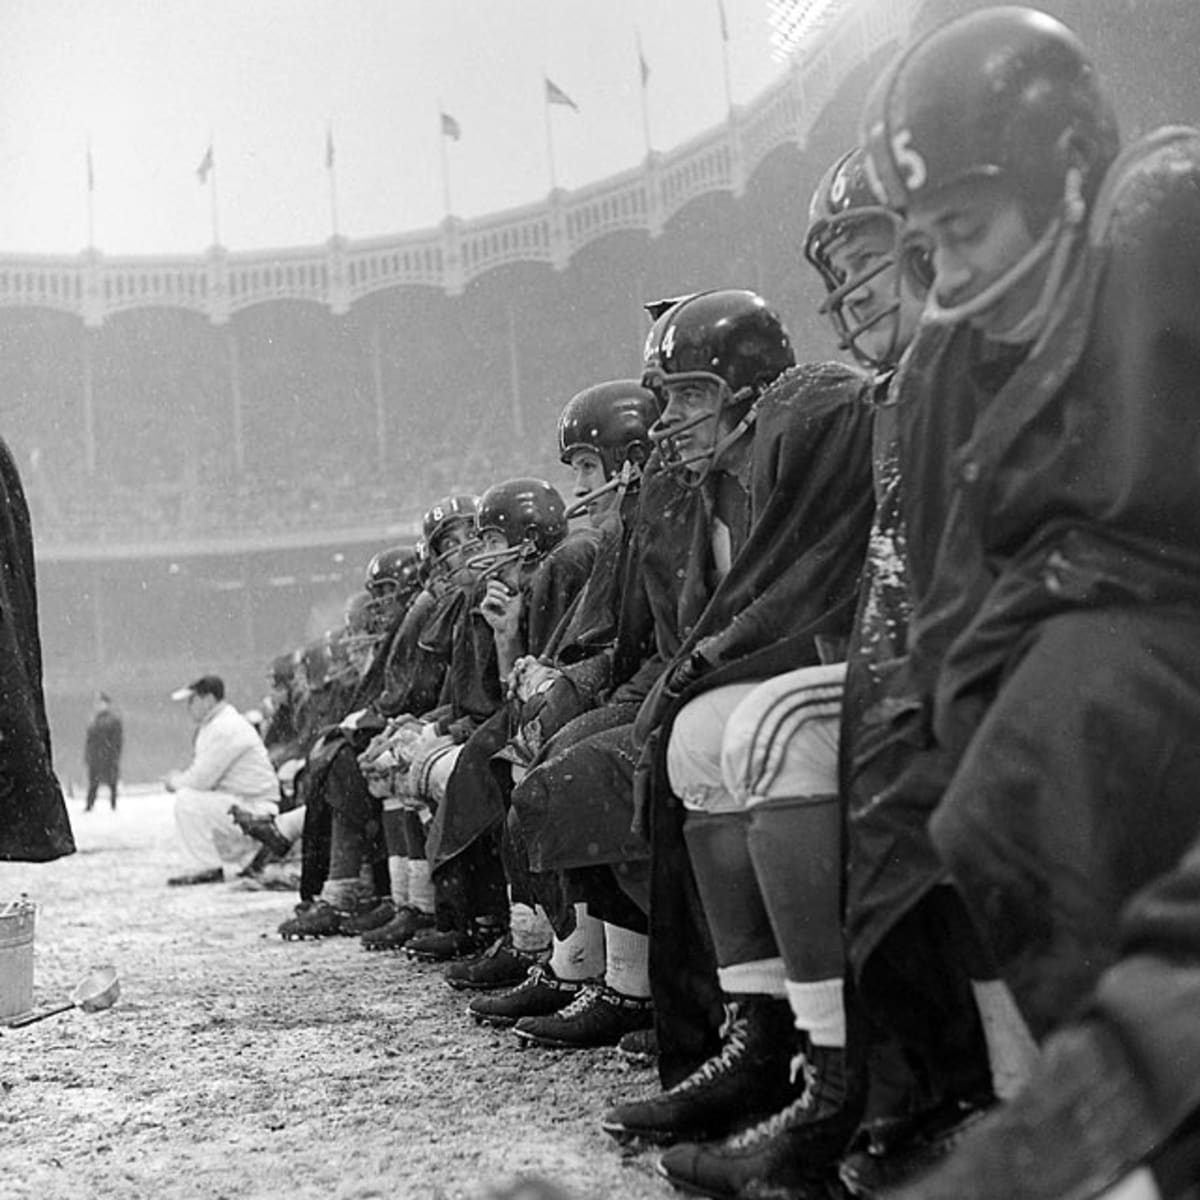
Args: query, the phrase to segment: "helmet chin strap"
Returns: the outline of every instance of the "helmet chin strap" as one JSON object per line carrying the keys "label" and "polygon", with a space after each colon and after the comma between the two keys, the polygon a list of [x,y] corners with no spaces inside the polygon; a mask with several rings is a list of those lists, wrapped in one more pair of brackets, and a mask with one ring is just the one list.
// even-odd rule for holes
{"label": "helmet chin strap", "polygon": [[1049,264],[1038,298],[1025,314],[1008,330],[987,332],[992,340],[1014,344],[1022,344],[1033,340],[1044,325],[1065,274],[1077,231],[1086,217],[1086,206],[1082,197],[1082,173],[1077,166],[1067,169],[1060,212],[1022,258],[974,297],[958,305],[944,306],[938,302],[934,290],[929,293],[924,316],[927,321],[943,324],[954,324],[974,318],[992,308],[1014,287],[1026,279],[1048,258]]}
{"label": "helmet chin strap", "polygon": [[577,517],[587,510],[595,500],[614,491],[618,492],[617,503],[620,504],[628,490],[641,479],[641,468],[628,457],[622,465],[621,470],[600,487],[596,488],[577,499],[565,509],[564,518],[569,521]]}
{"label": "helmet chin strap", "polygon": [[[750,429],[756,418],[761,396],[756,396],[744,415],[728,433],[716,440],[712,446],[685,456],[679,455],[664,459],[664,467],[673,474],[682,475],[685,486],[699,487],[715,467],[722,455]],[[662,445],[673,451],[676,437],[685,430],[689,430],[709,420],[718,421],[723,410],[753,395],[753,389],[746,387],[732,395],[713,412],[705,412],[681,422],[665,425],[660,421],[650,428],[649,437],[657,445]]]}
{"label": "helmet chin strap", "polygon": [[485,581],[495,577],[510,563],[531,559],[537,556],[536,547],[532,540],[526,539],[517,545],[495,551],[484,551],[475,555],[466,562],[465,566],[473,572],[478,580]]}

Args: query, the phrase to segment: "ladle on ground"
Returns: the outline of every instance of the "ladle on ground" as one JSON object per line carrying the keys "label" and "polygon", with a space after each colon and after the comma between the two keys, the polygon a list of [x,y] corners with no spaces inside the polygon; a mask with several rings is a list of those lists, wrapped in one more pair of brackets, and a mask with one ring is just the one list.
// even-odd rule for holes
{"label": "ladle on ground", "polygon": [[10,1028],[20,1028],[77,1007],[85,1012],[93,1013],[109,1009],[120,995],[120,986],[116,968],[108,964],[94,969],[76,984],[67,1002],[36,1012],[28,1014],[7,1023]]}

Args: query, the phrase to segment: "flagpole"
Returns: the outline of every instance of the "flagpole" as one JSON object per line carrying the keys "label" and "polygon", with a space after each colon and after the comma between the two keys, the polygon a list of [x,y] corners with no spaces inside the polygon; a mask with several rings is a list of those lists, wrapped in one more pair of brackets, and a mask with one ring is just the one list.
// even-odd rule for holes
{"label": "flagpole", "polygon": [[326,160],[329,177],[330,202],[332,237],[337,238],[339,234],[339,224],[336,179],[336,156],[334,147],[331,121],[327,126]]}
{"label": "flagpole", "polygon": [[727,20],[723,0],[717,0],[721,31],[722,43],[722,58],[724,87],[727,110],[727,114],[732,113],[733,105],[729,53],[729,34]]}
{"label": "flagpole", "polygon": [[543,91],[548,163],[551,192],[557,190],[557,181],[550,110],[551,106],[547,89],[545,72],[543,78]]}
{"label": "flagpole", "polygon": [[210,134],[209,148],[212,153],[212,160],[209,173],[211,221],[213,242],[214,247],[220,245],[218,213],[217,184],[217,165],[213,140]]}
{"label": "flagpole", "polygon": [[438,103],[438,125],[440,162],[442,175],[442,184],[445,215],[448,220],[452,214],[451,195],[447,149],[446,144],[448,137],[445,127],[444,115],[445,111],[439,98]]}
{"label": "flagpole", "polygon": [[94,172],[91,137],[89,132],[87,139],[86,161],[87,173],[87,232],[89,249],[94,249],[95,245],[94,230]]}
{"label": "flagpole", "polygon": [[648,101],[648,70],[642,47],[639,30],[637,34],[637,43],[641,98],[642,122],[646,153],[648,157],[652,154],[652,145],[650,127]]}

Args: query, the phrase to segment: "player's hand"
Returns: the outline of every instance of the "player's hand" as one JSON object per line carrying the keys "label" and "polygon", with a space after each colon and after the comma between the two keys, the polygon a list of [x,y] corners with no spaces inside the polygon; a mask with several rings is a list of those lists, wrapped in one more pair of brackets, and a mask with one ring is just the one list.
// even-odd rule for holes
{"label": "player's hand", "polygon": [[523,704],[527,703],[535,697],[547,691],[562,675],[562,671],[533,659],[531,666],[516,679],[512,694]]}
{"label": "player's hand", "polygon": [[495,634],[502,637],[512,638],[517,635],[522,602],[520,593],[512,590],[501,580],[493,579],[488,581],[485,593],[479,607],[481,613]]}

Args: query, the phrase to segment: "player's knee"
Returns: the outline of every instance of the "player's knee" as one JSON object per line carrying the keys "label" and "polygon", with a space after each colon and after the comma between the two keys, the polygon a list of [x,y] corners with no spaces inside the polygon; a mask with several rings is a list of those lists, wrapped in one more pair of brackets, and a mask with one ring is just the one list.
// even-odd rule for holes
{"label": "player's knee", "polygon": [[672,790],[688,809],[700,811],[720,811],[729,807],[730,799],[723,783],[717,749],[722,741],[723,723],[716,721],[708,706],[696,701],[685,706],[674,720],[667,746],[666,757],[667,771]]}

